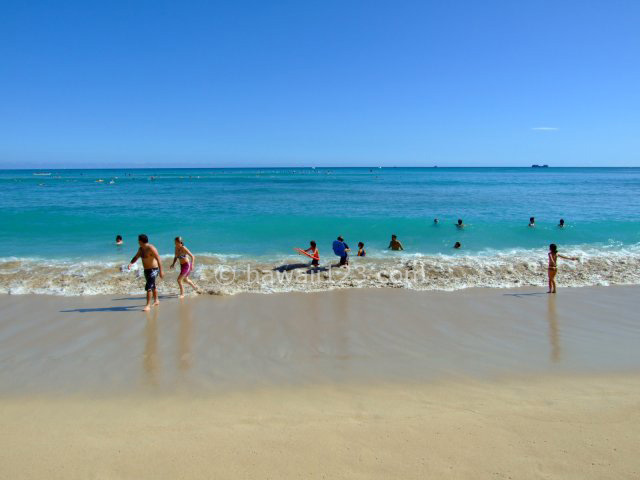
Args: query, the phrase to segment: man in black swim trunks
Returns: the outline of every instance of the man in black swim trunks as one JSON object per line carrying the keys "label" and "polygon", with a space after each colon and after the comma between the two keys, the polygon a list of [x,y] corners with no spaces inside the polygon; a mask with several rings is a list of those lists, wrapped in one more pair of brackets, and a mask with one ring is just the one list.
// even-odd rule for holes
{"label": "man in black swim trunks", "polygon": [[128,267],[129,269],[136,263],[139,258],[142,258],[146,283],[145,286],[147,301],[143,311],[149,311],[151,304],[151,296],[153,293],[154,306],[159,305],[156,283],[156,277],[164,278],[161,260],[157,250],[152,244],[148,243],[148,237],[144,234],[138,236],[139,248],[136,254],[132,259]]}

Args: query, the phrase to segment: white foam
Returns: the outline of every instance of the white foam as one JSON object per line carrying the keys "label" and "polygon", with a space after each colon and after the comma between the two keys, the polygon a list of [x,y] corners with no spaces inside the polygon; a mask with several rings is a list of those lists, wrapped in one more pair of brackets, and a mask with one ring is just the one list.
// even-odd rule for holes
{"label": "white foam", "polygon": [[[472,287],[503,288],[546,284],[547,256],[545,250],[525,250],[493,251],[487,250],[477,254],[433,255],[422,254],[390,255],[383,258],[368,257],[364,258],[352,257],[352,267],[347,275],[344,269],[331,269],[333,257],[323,258],[323,267],[328,270],[311,274],[306,266],[277,275],[273,268],[288,263],[302,263],[295,255],[283,256],[277,261],[269,262],[264,259],[249,259],[238,256],[223,258],[217,255],[195,254],[199,258],[192,277],[204,291],[228,294],[248,291],[266,293],[296,291],[316,291],[340,288],[390,287],[420,290],[453,290]],[[0,260],[0,292],[12,294],[42,293],[64,295],[130,294],[143,292],[142,269],[136,264],[131,270],[117,262],[59,260],[14,257]],[[640,284],[640,245],[599,247],[579,246],[563,249],[563,254],[580,257],[579,263],[561,260],[558,277],[559,285],[570,286]],[[177,292],[176,272],[166,268],[165,280],[158,283],[164,292]],[[163,262],[167,266],[172,256],[167,256]]]}

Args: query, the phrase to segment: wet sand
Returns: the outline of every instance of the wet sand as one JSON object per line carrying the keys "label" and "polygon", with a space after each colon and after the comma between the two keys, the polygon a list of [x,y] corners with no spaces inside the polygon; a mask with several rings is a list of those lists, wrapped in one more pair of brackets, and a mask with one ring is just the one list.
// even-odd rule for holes
{"label": "wet sand", "polygon": [[640,462],[637,458],[637,433],[640,426],[640,322],[637,318],[639,287],[563,289],[556,297],[538,290],[469,290],[450,293],[401,290],[344,290],[307,294],[244,294],[230,297],[164,298],[159,308],[143,314],[141,297],[84,297],[0,296],[0,478],[301,478],[426,478],[633,478],[640,475]]}

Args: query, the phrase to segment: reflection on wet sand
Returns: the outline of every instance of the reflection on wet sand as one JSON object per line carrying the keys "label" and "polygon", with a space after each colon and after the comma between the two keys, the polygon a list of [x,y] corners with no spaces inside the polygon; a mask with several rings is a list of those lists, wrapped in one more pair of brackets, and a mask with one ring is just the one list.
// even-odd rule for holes
{"label": "reflection on wet sand", "polygon": [[560,360],[561,350],[557,317],[556,302],[556,296],[552,294],[547,295],[548,300],[547,317],[549,325],[549,338],[551,349],[550,354],[551,362],[556,363]]}
{"label": "reflection on wet sand", "polygon": [[[167,299],[147,314],[134,311],[133,299],[0,296],[0,383],[3,391],[106,391],[115,388],[159,391],[220,390],[260,386],[341,382],[428,381],[459,375],[487,378],[491,376],[543,372],[587,372],[638,369],[640,328],[637,321],[638,286],[594,289],[565,289],[559,296],[513,291],[475,291],[448,293],[356,289],[308,294],[247,295],[231,297]],[[113,301],[115,305],[128,310],[112,310]],[[42,359],[55,359],[44,365]]]}
{"label": "reflection on wet sand", "polygon": [[[144,384],[155,387],[168,380],[168,378],[160,379],[160,349],[168,347],[167,342],[163,342],[163,346],[159,346],[158,319],[160,308],[155,308],[146,314],[145,341],[143,360],[143,368],[145,377]],[[191,301],[180,301],[177,312],[178,323],[176,360],[177,372],[182,375],[189,371],[193,364],[193,358],[191,348],[192,343],[193,315]],[[165,371],[164,377],[174,377],[171,371]],[[167,329],[171,330],[170,325],[166,325]],[[170,345],[175,343],[169,339]]]}
{"label": "reflection on wet sand", "polygon": [[191,351],[193,321],[192,310],[192,306],[190,301],[182,299],[180,302],[179,311],[179,320],[180,324],[179,331],[179,336],[178,363],[180,371],[184,373],[190,369],[193,363],[193,359]]}
{"label": "reflection on wet sand", "polygon": [[150,385],[154,386],[158,385],[158,371],[159,367],[158,350],[158,335],[157,330],[158,308],[153,308],[151,312],[146,312],[147,321],[145,329],[145,346],[143,358],[143,364],[146,382]]}

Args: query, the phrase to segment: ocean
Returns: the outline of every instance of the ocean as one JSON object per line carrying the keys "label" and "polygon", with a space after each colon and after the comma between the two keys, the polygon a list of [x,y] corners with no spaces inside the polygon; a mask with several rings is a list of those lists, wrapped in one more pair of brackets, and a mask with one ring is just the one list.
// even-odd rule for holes
{"label": "ocean", "polygon": [[[545,285],[547,245],[557,243],[560,252],[580,257],[578,262],[562,262],[558,286],[640,284],[640,168],[371,168],[163,169],[67,170],[0,170],[0,247],[5,254],[0,263],[0,293],[96,294],[142,292],[141,271],[123,269],[137,249],[137,235],[145,232],[169,264],[173,256],[173,237],[180,235],[197,258],[192,279],[210,293],[305,291],[350,287],[397,287],[446,290],[474,287],[504,287]],[[351,270],[329,268],[337,261],[330,244],[340,234],[354,251],[359,241],[365,242],[367,258],[351,257]],[[318,242],[322,269],[310,272],[293,247],[307,248],[310,240]],[[406,249],[402,253],[387,250],[391,234],[396,234]],[[168,271],[162,289],[175,292],[175,274]],[[460,231],[453,225],[461,217],[467,227]],[[117,233],[125,237],[123,246],[114,245]],[[536,218],[536,228],[527,227],[531,215]],[[457,240],[463,245],[458,251],[451,248]],[[565,219],[565,228],[558,228],[559,219]]]}

